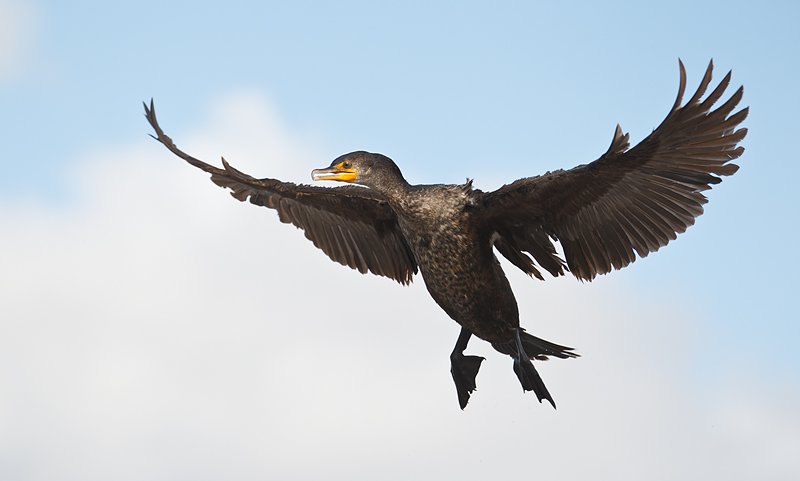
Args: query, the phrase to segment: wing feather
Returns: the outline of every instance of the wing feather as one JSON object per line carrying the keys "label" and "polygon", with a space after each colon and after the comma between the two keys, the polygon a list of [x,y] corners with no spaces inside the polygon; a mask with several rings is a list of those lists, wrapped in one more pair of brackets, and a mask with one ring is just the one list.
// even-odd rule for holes
{"label": "wing feather", "polygon": [[[507,255],[518,257],[524,250],[537,259],[537,247],[514,241],[531,232],[544,230],[549,237],[548,242],[558,241],[562,246],[565,259],[557,269],[547,269],[557,276],[568,270],[580,279],[591,280],[597,275],[622,268],[667,244],[695,222],[708,199],[702,193],[721,181],[720,177],[734,174],[739,166],[731,162],[743,154],[744,148],[738,145],[747,135],[747,128],[737,128],[748,116],[748,108],[734,111],[744,96],[741,86],[726,101],[714,108],[730,84],[731,71],[703,98],[711,85],[713,62],[709,64],[697,89],[687,102],[682,103],[687,82],[684,65],[679,61],[680,78],[677,98],[671,110],[659,126],[639,144],[629,149],[629,138],[618,125],[608,150],[596,161],[570,170],[553,172],[537,177],[521,179],[485,195],[482,210],[487,227],[498,233],[506,251],[515,250]],[[514,264],[526,264],[516,257]]]}
{"label": "wing feather", "polygon": [[307,238],[333,260],[364,273],[368,272],[390,278],[407,285],[419,268],[398,225],[396,215],[383,197],[363,187],[352,186],[325,188],[289,183],[267,178],[257,179],[234,168],[223,158],[223,168],[212,166],[181,151],[163,131],[157,121],[152,99],[149,106],[145,103],[145,115],[155,132],[154,137],[172,152],[192,165],[210,174],[212,182],[228,190],[235,199],[276,210],[281,222],[290,223],[303,230]]}

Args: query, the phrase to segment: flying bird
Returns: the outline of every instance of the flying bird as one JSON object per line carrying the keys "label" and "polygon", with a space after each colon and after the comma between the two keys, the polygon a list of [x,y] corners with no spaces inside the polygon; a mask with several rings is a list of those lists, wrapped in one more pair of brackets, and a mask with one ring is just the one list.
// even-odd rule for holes
{"label": "flying bird", "polygon": [[[355,151],[336,158],[328,167],[311,171],[314,182],[326,180],[355,184],[332,188],[291,183],[269,178],[255,178],[234,168],[223,157],[221,169],[182,152],[158,125],[152,99],[144,111],[158,141],[177,156],[209,174],[214,183],[229,190],[234,198],[276,210],[280,220],[302,229],[309,240],[335,261],[363,273],[374,273],[407,285],[419,271],[432,298],[462,329],[449,359],[460,408],[464,409],[476,386],[476,377],[484,357],[463,354],[472,335],[491,343],[494,349],[513,358],[513,369],[524,391],[533,391],[539,400],[556,405],[531,360],[578,357],[573,349],[535,337],[520,327],[518,307],[510,285],[495,254],[495,250],[528,275],[544,280],[542,269],[554,277],[569,273],[584,281],[623,267],[667,244],[696,221],[708,199],[702,193],[739,169],[732,161],[742,155],[744,148],[737,145],[746,135],[747,128],[736,128],[748,115],[748,107],[734,112],[743,95],[742,86],[716,108],[730,82],[731,72],[703,99],[712,79],[713,61],[709,65],[695,94],[683,104],[687,73],[681,60],[678,96],[663,122],[641,142],[630,149],[629,136],[617,125],[610,147],[595,162],[521,179],[488,193],[474,188],[471,180],[462,185],[410,185],[395,163],[384,154]],[[564,258],[555,249],[559,242]]]}

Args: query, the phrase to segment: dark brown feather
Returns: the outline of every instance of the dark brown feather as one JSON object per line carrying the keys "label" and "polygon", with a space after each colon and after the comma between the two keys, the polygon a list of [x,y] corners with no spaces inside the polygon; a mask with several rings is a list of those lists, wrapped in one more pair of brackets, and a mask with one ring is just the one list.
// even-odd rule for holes
{"label": "dark brown feather", "polygon": [[[723,104],[712,110],[730,83],[730,71],[702,102],[711,81],[713,62],[709,65],[697,90],[682,107],[686,78],[684,66],[679,61],[680,81],[678,94],[672,109],[658,128],[633,148],[628,149],[628,136],[617,126],[610,148],[597,160],[589,164],[516,181],[484,196],[483,212],[487,227],[497,232],[507,245],[517,246],[518,252],[505,255],[514,257],[526,250],[538,261],[541,247],[515,244],[514,239],[524,238],[532,232],[542,230],[561,243],[569,270],[579,279],[590,280],[597,275],[627,266],[636,259],[635,253],[643,257],[665,245],[687,229],[702,212],[707,199],[702,193],[721,181],[720,177],[734,174],[739,167],[730,162],[742,155],[744,148],[736,145],[748,134],[746,129],[734,130],[747,116],[748,108],[732,113],[743,96],[741,87]],[[514,265],[526,265],[519,259],[514,259]]]}
{"label": "dark brown feather", "polygon": [[417,270],[417,264],[398,226],[396,214],[381,195],[366,188],[354,186],[327,188],[289,183],[267,178],[258,179],[241,172],[222,159],[223,168],[212,166],[181,151],[158,125],[152,100],[150,105],[145,105],[145,114],[156,134],[155,138],[176,155],[196,167],[211,174],[211,180],[217,185],[229,189],[234,198],[277,210],[280,221],[290,223],[303,230],[308,239],[335,261],[364,273],[369,272],[391,278],[403,284],[409,284]]}

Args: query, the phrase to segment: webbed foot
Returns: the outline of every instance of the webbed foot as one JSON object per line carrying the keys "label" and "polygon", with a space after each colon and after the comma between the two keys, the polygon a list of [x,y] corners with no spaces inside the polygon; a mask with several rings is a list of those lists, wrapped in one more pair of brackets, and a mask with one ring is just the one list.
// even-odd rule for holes
{"label": "webbed foot", "polygon": [[476,377],[480,367],[481,363],[485,358],[478,356],[465,356],[459,353],[454,353],[451,357],[451,374],[455,384],[457,392],[459,404],[462,411],[466,406],[472,393],[476,388]]}
{"label": "webbed foot", "polygon": [[524,391],[534,391],[540,403],[545,399],[556,409],[556,406],[554,401],[528,356],[525,352],[520,337],[520,330],[518,329],[516,335],[517,355],[514,359],[514,370],[521,384]]}

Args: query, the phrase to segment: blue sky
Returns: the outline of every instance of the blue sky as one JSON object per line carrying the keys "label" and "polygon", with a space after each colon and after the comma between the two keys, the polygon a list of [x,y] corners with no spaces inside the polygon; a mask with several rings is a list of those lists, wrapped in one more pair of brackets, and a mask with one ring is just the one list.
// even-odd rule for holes
{"label": "blue sky", "polygon": [[[397,302],[442,329],[443,342],[404,340],[444,363],[429,384],[447,392],[425,403],[426,412],[457,410],[445,361],[457,332],[418,284],[407,290],[333,266],[272,215],[235,202],[159,148],[149,137],[140,102],[154,96],[163,127],[182,147],[212,160],[221,154],[253,175],[307,182],[309,171],[350,150],[381,151],[396,160],[410,181],[421,183],[474,181],[487,190],[514,179],[592,161],[606,149],[618,121],[636,143],[660,122],[676,95],[679,56],[687,66],[690,90],[696,85],[709,59],[714,58],[717,79],[733,68],[733,84],[745,86],[744,104],[751,107],[741,171],[710,191],[706,214],[673,244],[624,270],[583,286],[571,278],[539,283],[509,272],[520,302],[523,324],[536,333],[540,321],[548,336],[595,353],[546,376],[574,381],[555,397],[592,398],[580,389],[595,384],[596,366],[625,370],[641,362],[669,380],[653,388],[685,386],[702,409],[687,418],[752,409],[715,405],[718,399],[742,396],[778,416],[743,427],[732,420],[730,437],[695,432],[720,459],[737,455],[736,432],[785,440],[777,447],[800,446],[800,418],[783,404],[800,398],[799,315],[794,299],[800,262],[797,252],[798,165],[794,145],[800,61],[797,5],[789,2],[547,3],[525,2],[407,2],[388,6],[370,2],[22,2],[2,0],[0,66],[1,142],[0,219],[7,234],[0,260],[5,267],[2,330],[34,344],[49,329],[89,333],[97,360],[119,367],[114,344],[139,322],[132,313],[172,312],[166,330],[214,347],[215,308],[187,292],[149,303],[180,278],[171,251],[206,289],[249,305],[294,299],[304,307],[286,310],[287,316],[324,329],[384,322],[373,310]],[[316,311],[289,284],[269,279],[296,275],[297,262],[315,273],[317,294],[334,283],[376,295],[378,305],[351,313]],[[64,417],[43,399],[55,391],[79,405],[73,390],[57,390],[58,374],[38,366],[39,386],[29,394],[31,419],[47,411],[68,437],[88,421],[104,424],[90,413],[67,409]],[[252,279],[262,290],[242,286],[217,255],[182,253],[195,238],[175,230],[200,233],[212,247],[241,246],[244,262],[267,263],[270,272]],[[60,447],[39,447],[33,424],[19,424],[0,444],[30,435],[30,448],[0,459],[0,468],[26,479],[44,479],[24,459],[44,460]],[[518,392],[508,395],[526,409],[526,420],[557,430],[598,413],[554,416]],[[496,434],[489,405],[471,407],[447,426],[466,436],[471,421],[482,428],[468,435]],[[165,341],[162,352],[144,342],[120,348],[136,360],[175,351],[201,364],[209,355]],[[349,410],[347,393],[359,393],[375,379],[367,373],[342,386],[331,382],[346,420],[368,422]],[[203,418],[233,408],[238,398],[229,397],[187,416],[185,423],[205,435]],[[674,421],[646,434],[655,444],[681,438]],[[97,393],[114,378],[124,393],[147,375],[98,377]],[[47,304],[47,299],[63,299],[57,327],[44,321],[51,311],[23,303]],[[552,298],[564,301],[559,323],[536,316]],[[118,303],[98,309],[73,277]],[[286,371],[285,385],[271,378],[271,387],[313,396]],[[68,471],[78,480],[114,471],[93,471],[76,462]],[[411,384],[424,366],[413,364],[392,370]],[[606,459],[609,477],[634,480],[635,474]],[[136,479],[167,479],[171,474],[155,463]],[[480,372],[479,386],[510,376],[506,369]],[[627,360],[611,350],[629,337],[637,346]],[[188,311],[205,319],[198,331],[176,319]],[[299,440],[285,448],[286,459],[313,448]],[[198,440],[183,451],[189,458],[212,448]],[[191,439],[182,429],[164,427],[167,439]],[[213,373],[208,379],[224,381],[231,392],[254,394]],[[208,396],[197,383],[175,397]],[[358,354],[375,362],[387,352],[374,347]],[[9,349],[11,365],[38,363]],[[154,420],[173,406],[150,400]],[[394,434],[413,438],[413,416]],[[284,331],[264,319],[258,336]],[[632,380],[615,373],[619,390],[633,389]],[[641,433],[634,422],[626,432],[633,447]],[[114,319],[111,331],[83,319]],[[85,368],[76,353],[65,352],[69,366]],[[4,370],[5,387],[26,383]],[[433,458],[419,462],[432,471],[445,468]],[[130,422],[117,425],[107,436],[130,432]],[[246,359],[254,363],[283,362],[254,354]],[[266,467],[248,464],[250,476],[270,472]],[[362,450],[358,438],[366,432],[349,437],[345,445]],[[376,407],[369,423],[387,424]],[[772,479],[798,472],[795,462]],[[190,466],[171,473],[192,477]],[[292,476],[300,479],[314,474],[301,469]],[[491,472],[497,455],[480,468]],[[342,467],[336,476],[357,475]],[[243,459],[232,454],[220,464]],[[244,323],[232,330],[257,329]],[[80,307],[69,303],[86,295]],[[621,407],[610,416],[631,413]]]}

